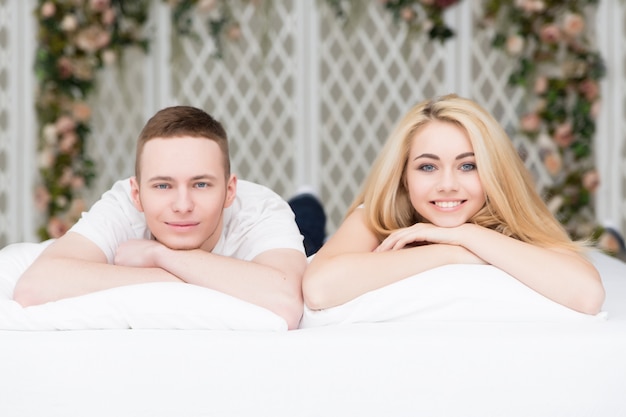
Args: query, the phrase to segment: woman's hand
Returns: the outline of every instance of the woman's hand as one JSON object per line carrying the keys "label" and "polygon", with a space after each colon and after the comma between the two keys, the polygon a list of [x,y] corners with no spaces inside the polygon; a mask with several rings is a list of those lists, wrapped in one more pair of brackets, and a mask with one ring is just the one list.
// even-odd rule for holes
{"label": "woman's hand", "polygon": [[397,250],[409,247],[418,246],[428,244],[442,244],[450,246],[450,251],[454,253],[455,263],[464,264],[488,264],[484,260],[466,248],[462,246],[460,238],[467,228],[463,225],[452,228],[439,227],[429,223],[417,223],[409,227],[397,230],[390,234],[373,252],[381,252]]}
{"label": "woman's hand", "polygon": [[458,237],[462,226],[450,228],[439,227],[429,223],[417,223],[412,226],[397,230],[393,232],[385,239],[381,243],[374,251],[378,252],[401,249],[407,246],[413,246],[422,244],[437,243],[453,245],[460,245]]}

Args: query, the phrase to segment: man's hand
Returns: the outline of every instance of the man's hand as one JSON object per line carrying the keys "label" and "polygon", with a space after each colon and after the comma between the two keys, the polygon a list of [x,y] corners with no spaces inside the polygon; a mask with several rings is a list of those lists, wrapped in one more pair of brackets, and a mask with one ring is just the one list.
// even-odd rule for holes
{"label": "man's hand", "polygon": [[157,263],[159,253],[166,249],[162,244],[153,240],[140,239],[136,240],[130,240],[123,243],[118,247],[115,255],[114,262],[117,265],[132,267],[145,267],[143,268],[159,267]]}

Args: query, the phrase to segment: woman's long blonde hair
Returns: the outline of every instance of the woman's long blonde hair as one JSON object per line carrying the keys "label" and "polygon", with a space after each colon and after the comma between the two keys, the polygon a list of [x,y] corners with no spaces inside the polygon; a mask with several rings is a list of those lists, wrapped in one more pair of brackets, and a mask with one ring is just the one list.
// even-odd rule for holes
{"label": "woman's long blonde hair", "polygon": [[467,133],[474,151],[479,177],[486,196],[486,205],[468,221],[495,230],[505,235],[543,247],[557,247],[579,251],[584,246],[572,241],[563,227],[552,214],[536,190],[533,179],[520,158],[512,142],[500,124],[488,112],[473,101],[452,94],[417,104],[403,118],[389,137],[364,183],[362,190],[352,203],[348,214],[363,204],[367,224],[381,241],[393,231],[425,221],[412,206],[406,186],[405,175],[411,143],[416,133],[429,122],[436,120],[455,124]]}

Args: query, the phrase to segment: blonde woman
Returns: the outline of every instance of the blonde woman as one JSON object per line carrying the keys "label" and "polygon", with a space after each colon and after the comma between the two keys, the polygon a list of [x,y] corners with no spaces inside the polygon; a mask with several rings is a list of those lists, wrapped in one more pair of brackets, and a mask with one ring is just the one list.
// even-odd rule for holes
{"label": "blonde woman", "polygon": [[446,264],[491,264],[508,273],[530,288],[552,300],[579,312],[595,314],[600,311],[605,295],[599,273],[586,258],[584,245],[572,241],[537,193],[532,179],[506,133],[493,117],[473,101],[452,95],[420,103],[408,112],[389,137],[365,182],[363,189],[354,201],[343,224],[316,255],[305,273],[303,284],[305,302],[310,309],[324,309],[342,304],[356,297],[407,277]]}

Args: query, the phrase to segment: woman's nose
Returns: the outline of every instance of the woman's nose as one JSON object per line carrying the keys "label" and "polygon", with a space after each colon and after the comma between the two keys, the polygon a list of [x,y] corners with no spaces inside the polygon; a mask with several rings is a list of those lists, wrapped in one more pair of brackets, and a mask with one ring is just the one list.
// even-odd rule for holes
{"label": "woman's nose", "polygon": [[457,191],[459,187],[459,184],[457,176],[455,172],[447,170],[444,170],[440,177],[440,179],[437,190],[443,192],[452,191]]}

